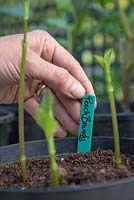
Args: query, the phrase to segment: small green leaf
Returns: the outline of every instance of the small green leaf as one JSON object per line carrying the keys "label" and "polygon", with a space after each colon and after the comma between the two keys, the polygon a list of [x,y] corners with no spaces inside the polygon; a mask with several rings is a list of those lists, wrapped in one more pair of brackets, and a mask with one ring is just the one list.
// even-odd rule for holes
{"label": "small green leaf", "polygon": [[109,68],[111,64],[114,59],[115,53],[114,55],[114,50],[113,49],[109,49],[105,51],[104,56],[104,57],[96,55],[95,56],[95,57],[97,61],[101,66],[105,68]]}
{"label": "small green leaf", "polygon": [[48,138],[54,136],[55,130],[56,132],[56,127],[57,125],[53,115],[53,99],[51,93],[51,92],[47,87],[45,94],[41,103],[38,109],[37,110],[37,121],[39,125],[43,130],[46,136],[46,138]]}
{"label": "small green leaf", "polygon": [[113,49],[109,49],[105,52],[104,57],[104,59],[107,66],[110,66],[114,58],[114,50]]}
{"label": "small green leaf", "polygon": [[106,66],[104,58],[101,56],[95,55],[95,58],[98,63],[103,67],[105,68]]}
{"label": "small green leaf", "polygon": [[42,129],[44,132],[47,139],[54,136],[55,131],[57,126],[55,119],[52,117],[47,115],[42,108],[39,107],[37,111],[37,121],[39,125]]}
{"label": "small green leaf", "polygon": [[51,116],[52,116],[53,104],[53,99],[51,93],[51,92],[48,88],[45,90],[45,94],[41,103],[40,106],[44,111],[45,113]]}

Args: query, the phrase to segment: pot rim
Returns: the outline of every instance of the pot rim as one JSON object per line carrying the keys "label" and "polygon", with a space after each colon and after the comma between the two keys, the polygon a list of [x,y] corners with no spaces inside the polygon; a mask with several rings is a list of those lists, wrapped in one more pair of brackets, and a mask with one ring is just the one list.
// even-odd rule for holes
{"label": "pot rim", "polygon": [[[132,119],[130,120],[134,119],[134,112],[129,112],[127,113],[117,113],[117,118],[121,120],[129,120]],[[111,113],[95,113],[94,116],[94,121],[95,121],[101,118],[102,120],[102,118],[105,119],[106,118],[107,119],[111,119],[111,115],[112,117]]]}
{"label": "pot rim", "polygon": [[53,186],[47,187],[31,188],[15,188],[11,187],[9,188],[0,188],[0,192],[13,192],[30,193],[54,193],[73,192],[77,192],[78,190],[80,191],[93,190],[107,188],[114,186],[125,184],[132,183],[134,183],[134,177],[126,177],[128,178],[123,178],[119,180],[104,182],[106,183],[97,183],[87,184],[71,186],[60,186],[57,188],[51,187]]}

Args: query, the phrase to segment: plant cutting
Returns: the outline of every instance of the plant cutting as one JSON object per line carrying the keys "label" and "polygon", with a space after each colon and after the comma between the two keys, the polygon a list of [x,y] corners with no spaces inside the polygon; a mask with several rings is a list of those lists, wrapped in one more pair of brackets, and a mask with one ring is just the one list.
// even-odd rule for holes
{"label": "plant cutting", "polygon": [[56,153],[54,139],[54,134],[56,130],[57,125],[53,115],[53,101],[52,96],[50,90],[47,89],[45,93],[45,95],[38,109],[37,110],[37,121],[40,126],[43,130],[46,137],[46,139],[48,143],[48,151],[51,161],[51,168],[52,174],[53,184],[55,187],[59,186],[58,170],[58,166],[56,162]]}
{"label": "plant cutting", "polygon": [[27,45],[27,28],[28,16],[29,4],[29,0],[25,0],[24,3],[24,35],[22,43],[22,57],[20,71],[20,75],[19,92],[18,102],[19,106],[19,143],[20,155],[20,159],[22,175],[23,180],[27,179],[26,178],[26,161],[24,139],[24,90],[25,72],[26,59]]}
{"label": "plant cutting", "polygon": [[[127,3],[127,7],[123,8],[123,3],[121,0],[112,2],[110,1],[105,1],[101,0],[103,1],[98,1],[99,3],[90,4],[92,9],[89,10],[92,14],[93,20],[95,20],[95,24],[90,28],[89,33],[89,37],[92,37],[94,40],[94,35],[100,33],[104,40],[104,44],[99,48],[104,49],[111,46],[116,48],[115,57],[112,70],[113,78],[113,83],[116,87],[115,95],[116,99],[115,103],[116,107],[119,131],[120,137],[124,137],[133,138],[134,123],[133,122],[134,118],[133,107],[132,101],[133,103],[133,76],[131,72],[133,71],[133,54],[134,50],[133,45],[133,37],[134,33],[133,29],[133,7],[134,5],[132,1],[123,1]],[[93,131],[93,136],[112,136],[111,130],[112,128],[112,118],[110,110],[110,106],[109,102],[104,100],[106,96],[105,91],[101,85],[104,86],[103,73],[100,77],[99,70],[96,74],[96,67],[93,62],[93,75],[94,77],[92,82],[96,91],[98,95],[98,99],[101,98],[101,101],[98,100],[97,108],[95,111],[95,117]],[[101,50],[95,47],[95,51],[99,51]],[[111,37],[112,41],[108,41]],[[123,83],[121,85],[119,80]],[[97,38],[99,39],[99,35]]]}
{"label": "plant cutting", "polygon": [[117,167],[121,164],[120,153],[119,135],[118,129],[118,125],[116,111],[114,98],[113,91],[114,93],[114,88],[113,88],[111,80],[110,67],[113,57],[114,53],[112,49],[111,49],[107,51],[106,51],[104,55],[104,57],[103,57],[96,55],[95,56],[96,59],[100,65],[104,68],[106,81],[107,86],[107,90],[110,103],[110,105],[112,116],[113,131],[114,137],[115,154],[115,158],[114,162],[116,168]]}
{"label": "plant cutting", "polygon": [[[103,31],[117,41],[117,45],[111,44],[116,47],[116,53],[115,55],[117,59],[119,53],[120,59],[118,64],[117,60],[117,65],[114,71],[114,67],[112,73],[114,73],[113,82],[116,86],[116,91],[115,96],[121,99],[116,101],[116,106],[118,122],[120,137],[124,137],[133,138],[133,134],[134,126],[133,122],[134,118],[134,114],[132,110],[133,94],[132,90],[133,86],[132,69],[133,71],[133,53],[134,49],[133,42],[133,14],[133,7],[134,5],[132,1],[126,1],[127,7],[124,8],[122,1],[115,1],[112,6],[116,8],[111,12],[105,7],[109,2],[103,1],[103,12],[101,12],[105,20],[100,20],[96,26],[98,27],[97,31]],[[112,124],[111,121],[110,107],[109,102],[100,102],[97,109],[95,114],[95,118],[94,135],[100,135],[107,136],[105,135],[113,136],[109,133],[111,133]],[[103,124],[107,124],[101,133],[98,131]],[[119,83],[119,79],[121,79],[122,84]],[[120,97],[118,97],[118,93],[120,93]],[[120,78],[118,74],[120,74]]]}

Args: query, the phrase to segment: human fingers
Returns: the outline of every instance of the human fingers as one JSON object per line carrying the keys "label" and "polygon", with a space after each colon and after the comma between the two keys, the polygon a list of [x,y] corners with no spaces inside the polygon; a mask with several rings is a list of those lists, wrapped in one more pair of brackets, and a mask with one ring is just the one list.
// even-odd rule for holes
{"label": "human fingers", "polygon": [[[51,36],[46,32],[41,30],[37,30],[31,32],[27,34],[28,44],[28,49],[26,50],[31,50],[31,52],[35,52],[35,54],[42,58],[50,63],[52,62],[55,65],[59,66],[69,72],[81,85],[85,88],[87,94],[88,93],[94,94],[94,91],[92,85],[85,74],[80,65],[67,50],[66,50]],[[14,46],[14,47],[13,51],[10,51],[11,61],[13,62],[10,68],[9,68],[11,71],[10,75],[11,75],[13,70],[15,71],[13,74],[14,77],[10,78],[12,82],[12,79],[18,82],[20,74],[20,72],[18,66],[20,66],[21,56],[21,41],[23,37],[23,34],[17,34],[19,35],[14,35],[6,37],[2,37],[3,50],[4,48],[5,50],[5,46]],[[13,60],[12,57],[16,57]],[[7,48],[8,50],[11,48]],[[39,68],[35,69],[38,70],[38,69]]]}
{"label": "human fingers", "polygon": [[91,93],[89,94],[95,95],[93,87],[91,83],[87,77],[85,73],[80,65],[72,55],[64,48],[49,34],[45,31],[40,30],[36,30],[29,33],[28,34],[29,48],[45,60],[52,63],[65,69],[83,85],[86,90],[86,93]]}
{"label": "human fingers", "polygon": [[79,123],[80,114],[80,110],[81,104],[80,100],[74,99],[76,100],[66,97],[60,93],[59,92],[55,92],[57,97],[58,97],[58,99],[62,104],[73,120],[77,123]]}
{"label": "human fingers", "polygon": [[67,130],[72,133],[76,135],[78,134],[78,130],[79,126],[78,123],[77,123],[73,120],[71,116],[67,111],[60,101],[59,100],[53,92],[54,102],[54,115],[55,117],[60,123],[65,130]]}
{"label": "human fingers", "polygon": [[64,68],[74,77],[83,85],[86,90],[86,93],[91,93],[89,94],[95,95],[95,93],[92,85],[90,81],[87,77],[85,73],[80,65],[70,53],[59,44],[58,43],[54,53],[53,58],[53,63],[56,65],[60,66]]}
{"label": "human fingers", "polygon": [[[66,109],[59,100],[54,92],[52,92],[53,100],[53,111],[55,119],[58,121],[61,126],[59,126],[60,130],[62,128],[61,134],[60,132],[59,134],[57,129],[56,133],[57,131],[57,135],[62,135],[62,137],[66,134],[62,131],[64,130],[62,129],[67,130],[76,135],[77,135],[78,131],[78,123],[76,123]],[[42,90],[40,94],[40,96],[39,94],[41,100],[43,99],[45,94],[45,90]]]}
{"label": "human fingers", "polygon": [[[46,32],[42,31],[36,31],[38,32],[33,32],[33,34],[39,33],[38,34],[42,40],[40,38],[40,46],[43,48],[41,49],[40,50],[40,54],[43,59],[49,61],[47,62],[52,62],[52,63],[65,69],[82,84],[86,90],[86,93],[91,93],[89,94],[95,95],[93,87],[91,83],[87,77],[79,63],[76,60],[68,51],[64,48],[50,35]],[[43,42],[43,45],[41,45],[42,44]],[[39,45],[39,42],[38,43]]]}
{"label": "human fingers", "polygon": [[26,68],[26,79],[43,81],[46,85],[47,85],[54,91],[58,91],[62,94],[71,98],[77,99],[81,99],[84,95],[85,94],[85,90],[84,88],[79,81],[76,80],[73,76],[69,74],[67,70],[64,69],[46,61],[41,58],[35,53],[31,51],[28,51],[27,57]]}
{"label": "human fingers", "polygon": [[[36,118],[36,113],[39,106],[39,104],[37,100],[36,100],[34,96],[30,98],[31,99],[26,100],[24,106],[25,104],[25,108],[30,115],[31,115],[34,120],[38,120]],[[58,137],[60,137],[61,138],[66,136],[66,132],[60,123],[57,121],[57,128],[55,132],[55,136]]]}
{"label": "human fingers", "polygon": [[57,129],[55,133],[55,137],[62,138],[64,138],[65,137],[67,133],[61,124],[56,120],[57,122]]}

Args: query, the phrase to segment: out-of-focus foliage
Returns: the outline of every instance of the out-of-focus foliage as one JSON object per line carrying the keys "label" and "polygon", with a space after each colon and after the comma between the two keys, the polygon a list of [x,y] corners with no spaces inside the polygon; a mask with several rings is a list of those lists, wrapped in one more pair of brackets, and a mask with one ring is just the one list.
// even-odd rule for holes
{"label": "out-of-focus foliage", "polygon": [[[116,90],[116,98],[123,98],[121,82],[123,81],[124,59],[126,58],[124,53],[124,49],[129,49],[125,34],[124,28],[121,21],[118,6],[118,1],[121,3],[121,8],[125,14],[125,18],[128,25],[131,29],[131,34],[132,32],[134,36],[134,27],[133,23],[134,19],[134,0],[67,0],[31,0],[30,4],[30,8],[29,31],[35,29],[41,29],[46,30],[52,34],[58,41],[74,55],[81,64],[94,85],[98,98],[99,99],[106,98],[105,87],[105,82],[102,69],[97,65],[94,59],[94,54],[98,54],[103,55],[105,49],[110,48],[115,48],[115,62],[113,63],[112,72],[114,82]],[[22,31],[22,15],[23,11],[20,0],[1,0],[0,13],[1,20],[0,25],[0,35],[5,35],[14,33],[18,33]],[[130,87],[130,91],[134,89],[133,87]],[[131,83],[134,78],[131,76]],[[124,44],[126,45],[124,48]]]}

